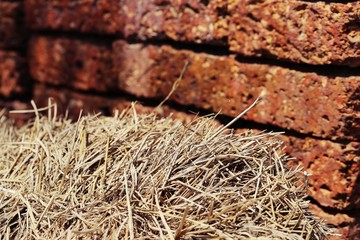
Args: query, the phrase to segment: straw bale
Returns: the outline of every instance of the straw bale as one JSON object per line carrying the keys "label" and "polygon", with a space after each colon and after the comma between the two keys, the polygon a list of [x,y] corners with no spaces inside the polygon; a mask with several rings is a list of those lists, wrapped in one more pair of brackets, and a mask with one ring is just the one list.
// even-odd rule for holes
{"label": "straw bale", "polygon": [[169,118],[159,118],[154,114],[137,115],[134,107],[121,113],[116,112],[112,118],[98,115],[81,116],[76,122],[57,116],[56,107],[48,107],[48,115],[41,115],[37,110],[33,120],[21,128],[16,128],[2,115],[0,123],[0,235],[5,239],[180,239],[326,239],[330,231],[325,224],[310,214],[306,198],[306,177],[300,169],[289,169],[285,163],[288,159],[282,152],[283,144],[276,137],[278,133],[254,133],[250,131],[240,134],[214,123],[214,117],[198,117],[188,124]]}

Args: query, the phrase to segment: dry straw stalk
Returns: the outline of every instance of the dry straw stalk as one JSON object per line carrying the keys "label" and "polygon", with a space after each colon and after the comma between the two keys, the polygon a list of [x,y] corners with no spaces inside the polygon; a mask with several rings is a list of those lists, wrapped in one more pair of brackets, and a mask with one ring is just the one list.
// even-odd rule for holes
{"label": "dry straw stalk", "polygon": [[155,114],[139,115],[132,109],[117,114],[113,117],[87,116],[80,117],[76,122],[56,116],[56,107],[52,105],[48,107],[48,116],[41,116],[35,108],[35,120],[20,128],[15,128],[9,120],[2,116],[0,122],[0,232],[2,239],[326,239],[329,231],[325,225],[309,213],[305,199],[306,186],[301,169],[290,169],[286,166],[287,156],[282,153],[283,143],[276,138],[278,133],[254,133],[250,131],[240,134],[214,123],[214,117],[197,117],[189,125],[167,118],[158,118]]}

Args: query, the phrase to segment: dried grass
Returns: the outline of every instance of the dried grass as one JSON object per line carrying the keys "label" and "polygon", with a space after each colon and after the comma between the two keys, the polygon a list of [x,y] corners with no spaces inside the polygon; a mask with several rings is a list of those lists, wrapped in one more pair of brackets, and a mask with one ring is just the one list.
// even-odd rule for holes
{"label": "dried grass", "polygon": [[48,116],[42,116],[36,111],[34,121],[17,130],[3,115],[0,120],[0,233],[3,239],[230,239],[326,239],[329,231],[325,225],[309,213],[305,199],[306,181],[301,169],[290,170],[284,163],[289,159],[282,153],[283,143],[275,138],[279,133],[253,133],[249,131],[240,135],[214,123],[214,117],[200,117],[185,125],[178,121],[167,118],[158,119],[154,114],[138,115],[131,109],[113,117],[91,116],[80,117],[76,122],[56,117],[56,107],[50,106]]}

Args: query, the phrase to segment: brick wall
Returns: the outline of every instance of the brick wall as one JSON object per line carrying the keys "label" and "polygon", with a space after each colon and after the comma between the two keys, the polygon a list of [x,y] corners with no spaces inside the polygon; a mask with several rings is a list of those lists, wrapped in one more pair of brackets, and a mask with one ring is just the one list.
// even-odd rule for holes
{"label": "brick wall", "polygon": [[[16,109],[25,109],[29,107],[30,95],[32,90],[28,72],[26,54],[27,30],[24,21],[24,3],[21,1],[0,1],[0,108],[6,108],[7,110]],[[20,125],[26,121],[26,116],[22,115],[13,116]]]}
{"label": "brick wall", "polygon": [[47,97],[53,97],[60,103],[62,111],[68,110],[75,116],[81,108],[88,112],[102,112],[110,115],[113,109],[122,109],[136,99],[144,105],[137,108],[140,112],[152,111],[159,102],[166,97],[186,64],[187,68],[177,88],[167,104],[158,113],[163,115],[172,114],[185,120],[191,117],[190,111],[206,113],[222,111],[220,121],[226,122],[246,108],[261,92],[265,93],[264,100],[247,114],[236,126],[240,129],[249,127],[261,130],[286,131],[282,137],[287,146],[286,151],[296,159],[292,164],[300,164],[311,174],[309,191],[313,212],[339,228],[343,236],[336,239],[356,239],[360,226],[360,218],[356,213],[360,208],[360,142],[360,2],[276,0],[251,1],[247,0],[153,0],[145,1],[123,0],[115,1],[105,0],[71,1],[24,0],[26,1],[0,1],[0,106],[11,108],[24,108],[29,99],[33,98],[39,106],[47,104]]}

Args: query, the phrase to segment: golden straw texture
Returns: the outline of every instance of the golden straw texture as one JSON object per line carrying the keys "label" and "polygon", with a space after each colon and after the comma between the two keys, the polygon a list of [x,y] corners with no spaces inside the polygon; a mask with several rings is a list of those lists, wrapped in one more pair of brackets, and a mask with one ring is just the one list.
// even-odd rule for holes
{"label": "golden straw texture", "polygon": [[211,239],[326,239],[330,231],[323,223],[311,215],[307,208],[306,193],[306,177],[300,169],[289,169],[285,164],[288,159],[282,152],[283,144],[276,137],[278,133],[254,133],[250,131],[240,134],[214,123],[214,117],[198,117],[188,124],[168,118],[157,118],[155,114],[139,115],[132,109],[116,114],[112,117],[84,116],[73,122],[69,119],[57,117],[54,106],[49,106],[48,116],[41,116],[37,111],[34,120],[21,128],[15,128],[9,120],[2,116],[0,122],[0,232],[2,239]]}

